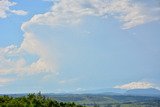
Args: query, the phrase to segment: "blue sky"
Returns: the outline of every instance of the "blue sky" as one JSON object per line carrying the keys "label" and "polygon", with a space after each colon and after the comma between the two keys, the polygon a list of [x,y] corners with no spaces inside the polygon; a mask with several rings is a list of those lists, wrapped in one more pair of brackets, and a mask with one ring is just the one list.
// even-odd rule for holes
{"label": "blue sky", "polygon": [[45,92],[66,92],[86,90],[92,89],[109,88],[131,89],[138,88],[155,88],[159,89],[160,85],[160,81],[159,77],[160,73],[160,29],[160,16],[159,14],[160,10],[159,1],[157,0],[146,1],[142,0],[138,1],[134,0],[74,0],[22,0],[0,0],[0,51],[0,93],[13,93],[36,92],[40,91]]}

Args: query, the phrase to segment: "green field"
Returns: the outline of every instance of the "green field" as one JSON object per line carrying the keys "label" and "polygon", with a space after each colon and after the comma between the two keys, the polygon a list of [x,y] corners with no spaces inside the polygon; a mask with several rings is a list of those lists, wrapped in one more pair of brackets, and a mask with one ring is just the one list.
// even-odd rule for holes
{"label": "green field", "polygon": [[160,98],[158,97],[135,96],[131,96],[117,95],[99,95],[87,94],[89,95],[85,94],[84,95],[76,94],[78,95],[70,94],[66,95],[68,94],[64,95],[47,95],[50,97],[55,99],[59,101],[66,102],[75,102],[77,104],[88,106],[106,107],[160,107]]}

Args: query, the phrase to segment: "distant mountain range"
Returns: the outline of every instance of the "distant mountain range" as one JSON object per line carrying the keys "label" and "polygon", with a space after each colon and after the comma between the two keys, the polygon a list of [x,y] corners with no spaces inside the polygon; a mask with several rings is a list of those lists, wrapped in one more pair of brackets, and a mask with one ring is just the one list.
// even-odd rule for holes
{"label": "distant mountain range", "polygon": [[144,96],[160,96],[160,90],[152,88],[147,88],[149,89],[135,89],[129,90],[124,93],[126,95],[131,95]]}
{"label": "distant mountain range", "polygon": [[119,89],[111,88],[107,88],[105,89],[101,89],[89,90],[74,92],[77,94],[97,94],[112,95],[126,95],[141,96],[160,96],[160,90],[154,88],[142,89],[133,89],[129,90]]}
{"label": "distant mountain range", "polygon": [[[86,95],[84,94],[88,95],[86,94],[99,95],[112,95],[110,96],[114,95],[119,96],[119,95],[126,96],[153,96],[160,97],[160,90],[154,88],[142,89],[136,89],[126,90],[122,89],[110,88],[105,88],[103,89],[98,89],[90,90],[86,90],[73,92],[69,92],[65,93],[67,92],[62,93],[64,92],[60,93],[44,93],[44,95],[79,95],[77,94],[81,95],[79,94]],[[23,93],[21,94],[7,94],[10,96],[18,97],[23,96],[28,94]],[[3,94],[0,94],[1,97]]]}
{"label": "distant mountain range", "polygon": [[70,93],[77,94],[101,94],[114,95],[122,94],[126,92],[126,90],[113,88],[103,88],[101,89],[94,89],[88,90],[78,91],[72,92]]}

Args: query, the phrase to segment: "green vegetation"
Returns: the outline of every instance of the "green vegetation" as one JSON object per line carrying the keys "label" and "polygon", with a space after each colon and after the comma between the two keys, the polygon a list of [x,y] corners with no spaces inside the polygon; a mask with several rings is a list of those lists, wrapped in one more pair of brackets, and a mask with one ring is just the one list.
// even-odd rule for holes
{"label": "green vegetation", "polygon": [[83,105],[89,107],[160,107],[160,97],[156,97],[142,96],[133,96],[117,95],[108,95],[98,94],[100,95],[96,94],[80,94],[82,95],[78,94],[74,95],[75,94],[67,94],[65,95],[48,95],[48,96],[57,100],[57,101],[70,102],[75,102],[77,104]]}
{"label": "green vegetation", "polygon": [[74,103],[56,102],[58,101],[49,98],[45,98],[47,97],[41,95],[41,93],[37,93],[39,94],[30,94],[26,96],[18,97],[12,97],[4,95],[5,96],[0,96],[0,107],[84,107],[80,105],[77,105]]}
{"label": "green vegetation", "polygon": [[40,92],[37,94],[31,94],[27,95],[23,94],[18,94],[6,96],[0,96],[0,107],[160,107],[160,97],[134,96],[116,95],[91,94],[43,94],[43,97]]}

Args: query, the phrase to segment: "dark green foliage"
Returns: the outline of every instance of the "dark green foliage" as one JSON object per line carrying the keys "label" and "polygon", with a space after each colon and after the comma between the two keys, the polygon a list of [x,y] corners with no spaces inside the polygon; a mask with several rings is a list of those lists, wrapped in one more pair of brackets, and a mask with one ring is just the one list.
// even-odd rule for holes
{"label": "dark green foliage", "polygon": [[15,98],[7,96],[0,96],[0,107],[84,107],[80,105],[77,105],[74,103],[56,102],[58,101],[49,98],[45,98],[47,97],[41,95],[41,93],[37,93],[39,94],[28,94],[27,96],[19,97]]}

